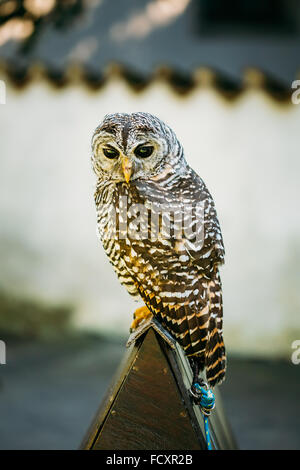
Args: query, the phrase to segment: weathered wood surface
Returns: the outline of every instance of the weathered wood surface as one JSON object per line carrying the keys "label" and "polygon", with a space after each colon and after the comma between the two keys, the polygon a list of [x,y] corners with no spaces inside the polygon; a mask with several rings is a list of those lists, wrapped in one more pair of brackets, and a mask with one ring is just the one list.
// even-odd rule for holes
{"label": "weathered wood surface", "polygon": [[[112,384],[82,444],[82,449],[117,450],[200,450],[206,448],[203,431],[203,421],[199,408],[192,404],[187,392],[191,382],[191,371],[187,360],[178,346],[174,350],[164,341],[156,331],[151,327],[128,350]],[[234,448],[235,446],[221,406],[221,399],[217,395],[217,407],[214,411],[211,419],[213,436],[216,448]]]}

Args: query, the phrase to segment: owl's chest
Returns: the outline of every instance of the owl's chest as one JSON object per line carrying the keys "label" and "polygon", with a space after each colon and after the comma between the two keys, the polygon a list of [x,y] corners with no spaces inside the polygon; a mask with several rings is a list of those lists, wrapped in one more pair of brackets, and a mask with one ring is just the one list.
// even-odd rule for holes
{"label": "owl's chest", "polygon": [[99,234],[105,250],[117,272],[127,273],[141,285],[146,288],[149,282],[162,288],[171,280],[176,283],[177,287],[181,288],[193,274],[188,254],[180,241],[174,238],[174,226],[171,222],[170,214],[182,211],[176,205],[178,201],[168,193],[143,186],[141,191],[135,186],[119,184],[102,193],[102,197],[98,197],[99,203],[97,207]]}
{"label": "owl's chest", "polygon": [[119,183],[101,188],[96,197],[99,234],[105,249],[110,248],[114,243],[114,251],[117,251],[121,257],[128,259],[132,257],[132,253],[138,252],[139,257],[146,258],[153,257],[153,251],[155,247],[156,257],[160,256],[160,249],[165,255],[171,245],[171,243],[166,236],[163,221],[168,224],[168,214],[165,210],[170,208],[170,204],[165,199],[165,194],[161,191],[152,189],[145,185],[140,188],[135,185],[129,185],[125,183]]}
{"label": "owl's chest", "polygon": [[100,238],[105,248],[114,241],[119,251],[124,252],[130,241],[138,238],[140,239],[139,229],[142,223],[144,232],[148,223],[148,207],[144,197],[141,196],[136,188],[124,183],[112,183],[108,184],[98,185],[95,195],[95,199],[97,211],[97,219]]}

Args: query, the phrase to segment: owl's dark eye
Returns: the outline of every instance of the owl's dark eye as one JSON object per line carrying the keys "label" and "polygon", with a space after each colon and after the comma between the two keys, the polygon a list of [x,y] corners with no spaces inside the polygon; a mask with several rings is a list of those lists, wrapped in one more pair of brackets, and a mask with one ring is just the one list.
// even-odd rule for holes
{"label": "owl's dark eye", "polygon": [[146,158],[150,156],[153,153],[154,147],[150,145],[138,145],[134,151],[135,155],[140,158]]}
{"label": "owl's dark eye", "polygon": [[118,158],[119,154],[119,151],[116,149],[112,147],[105,147],[104,149],[103,147],[103,152],[106,157],[110,159],[113,159]]}

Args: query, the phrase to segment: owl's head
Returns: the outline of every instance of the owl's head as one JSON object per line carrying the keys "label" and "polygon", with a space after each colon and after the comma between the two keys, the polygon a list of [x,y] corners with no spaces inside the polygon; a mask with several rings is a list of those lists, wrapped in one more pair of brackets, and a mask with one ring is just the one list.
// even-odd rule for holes
{"label": "owl's head", "polygon": [[130,181],[155,178],[162,174],[173,170],[184,160],[182,149],[174,133],[169,127],[156,117],[148,113],[139,112],[131,114],[119,113],[106,115],[101,124],[96,128],[92,140],[92,160],[95,173],[103,179],[117,182]]}

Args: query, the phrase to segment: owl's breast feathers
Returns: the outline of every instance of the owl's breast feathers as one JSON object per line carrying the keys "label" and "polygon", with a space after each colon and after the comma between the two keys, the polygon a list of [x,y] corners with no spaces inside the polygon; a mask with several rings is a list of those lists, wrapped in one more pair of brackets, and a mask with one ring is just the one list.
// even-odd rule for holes
{"label": "owl's breast feathers", "polygon": [[[186,172],[182,175],[167,177],[162,181],[134,181],[129,185],[122,183],[107,185],[100,182],[95,194],[98,216],[99,233],[106,251],[122,283],[132,295],[140,295],[149,309],[175,337],[189,356],[199,356],[206,369],[207,377],[211,385],[221,381],[225,374],[225,351],[222,335],[222,293],[218,265],[224,262],[224,247],[220,228],[213,200],[203,181],[188,166]],[[109,233],[110,214],[104,203],[112,204],[113,209],[119,214],[126,199],[128,211],[132,204],[145,209],[139,212],[138,227],[140,231],[140,237],[134,236],[135,219],[128,217],[126,233],[121,231],[122,219],[113,238],[105,236]],[[185,230],[177,231],[179,219]],[[178,218],[178,213],[185,216]]]}

